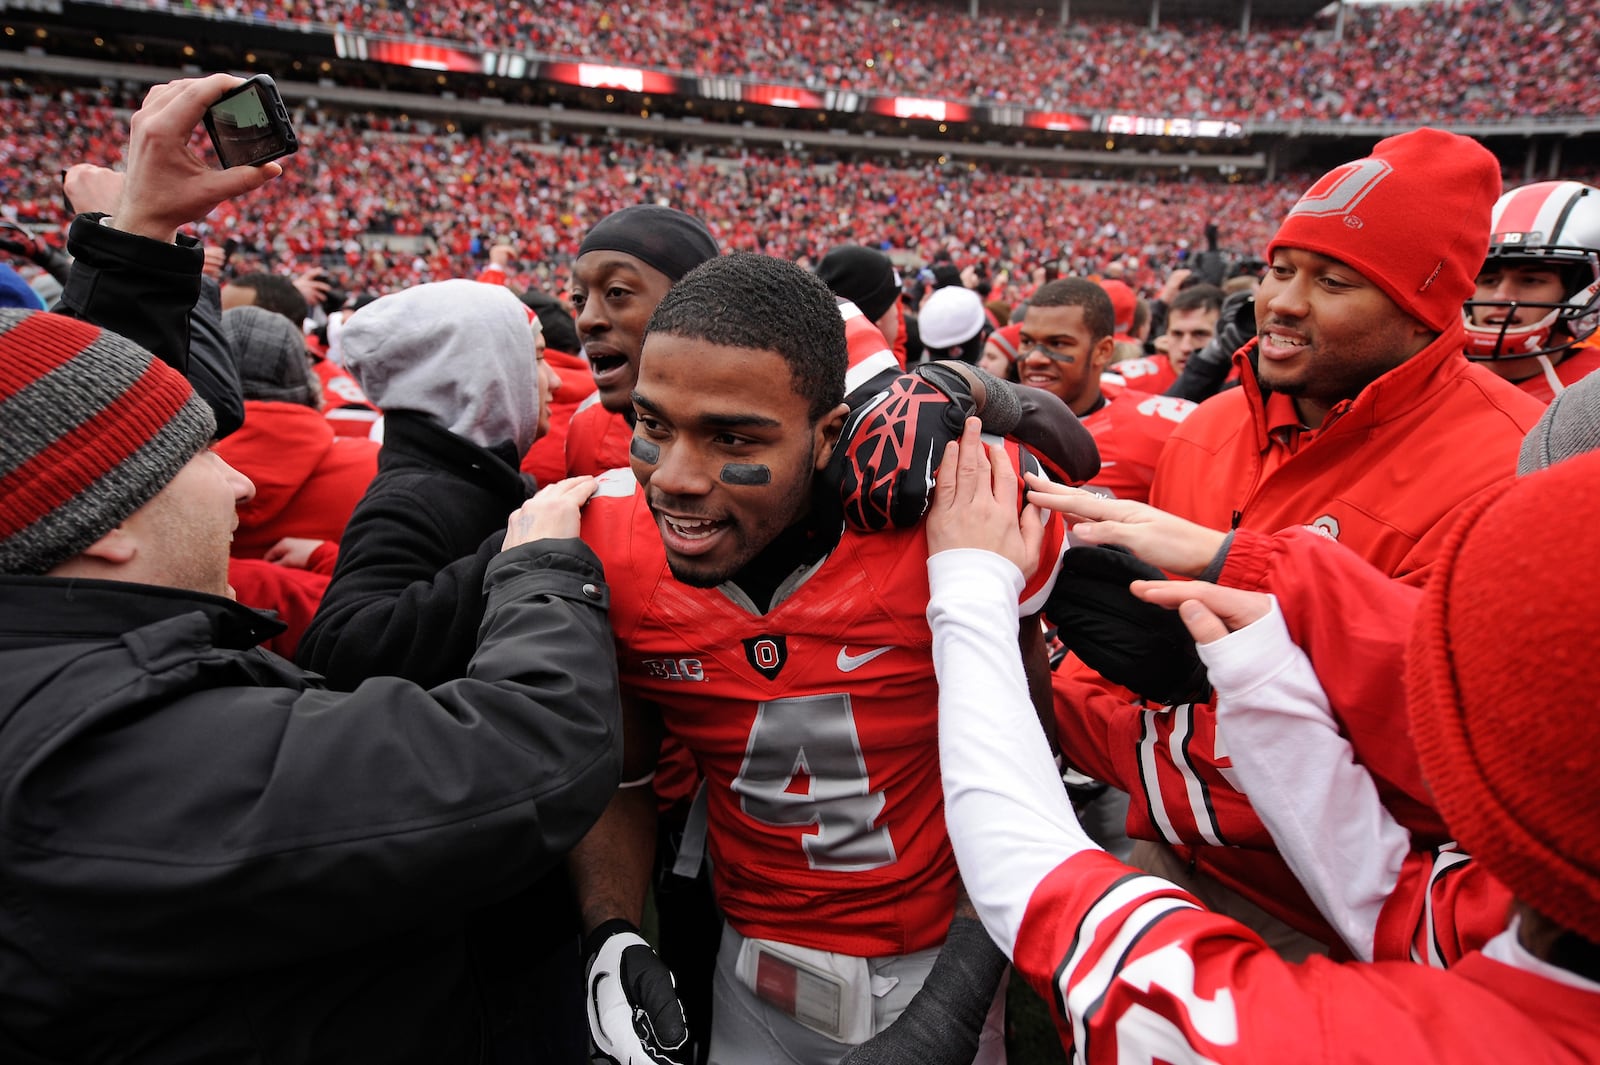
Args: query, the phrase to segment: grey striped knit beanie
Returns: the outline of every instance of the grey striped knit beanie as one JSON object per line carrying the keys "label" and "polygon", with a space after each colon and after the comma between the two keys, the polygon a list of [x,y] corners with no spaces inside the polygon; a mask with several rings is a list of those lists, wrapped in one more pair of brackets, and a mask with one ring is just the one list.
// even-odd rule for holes
{"label": "grey striped knit beanie", "polygon": [[182,375],[133,342],[75,319],[39,311],[0,310],[0,574],[39,575],[82,552],[153,498],[211,440],[215,418]]}
{"label": "grey striped knit beanie", "polygon": [[1600,447],[1600,374],[1591,374],[1557,395],[1542,418],[1526,436],[1519,455],[1518,474],[1522,475],[1548,467],[1562,460]]}

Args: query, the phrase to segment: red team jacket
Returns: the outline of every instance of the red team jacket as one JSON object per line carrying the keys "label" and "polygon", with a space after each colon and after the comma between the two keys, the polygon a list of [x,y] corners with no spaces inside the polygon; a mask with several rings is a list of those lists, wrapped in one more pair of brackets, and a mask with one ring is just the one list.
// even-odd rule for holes
{"label": "red team jacket", "polygon": [[1411,834],[1413,846],[1378,923],[1374,952],[1376,960],[1410,960],[1446,968],[1505,929],[1511,913],[1511,892],[1448,841],[1451,834],[1434,808],[1408,734],[1393,727],[1407,715],[1404,687],[1398,682],[1422,589],[1391,579],[1349,551],[1308,528],[1295,528],[1270,535],[1240,529],[1217,583],[1276,595],[1291,638],[1319,668],[1319,681],[1359,761],[1373,779],[1386,811]]}
{"label": "red team jacket", "polygon": [[[654,519],[630,471],[605,475],[600,490],[583,509],[582,537],[603,561],[612,593],[611,618],[624,690],[658,706],[667,735],[690,749],[706,782],[710,849],[717,900],[730,923],[744,935],[865,957],[903,954],[935,946],[943,941],[955,899],[958,874],[945,830],[937,749],[937,686],[931,660],[926,539],[921,528],[864,534],[846,530],[839,544],[799,587],[764,615],[738,604],[722,588],[696,589],[672,580]],[[1054,567],[1045,567],[1022,594],[1029,611],[1043,603]],[[1059,520],[1049,524],[1046,549],[1059,555],[1064,534]]]}
{"label": "red team jacket", "polygon": [[[1246,359],[1236,355],[1245,384],[1206,401],[1172,435],[1158,466],[1151,502],[1158,507],[1215,529],[1246,528],[1271,532],[1294,526],[1314,526],[1392,577],[1420,586],[1460,505],[1481,489],[1513,474],[1521,439],[1542,413],[1543,405],[1461,355],[1463,328],[1455,325],[1423,351],[1334,408],[1322,428],[1292,443],[1268,428],[1275,422]],[[1331,943],[1336,939],[1273,849],[1270,836],[1243,796],[1227,781],[1227,751],[1218,749],[1214,708],[1207,704],[1152,708],[1131,705],[1125,694],[1070,657],[1053,677],[1059,741],[1073,767],[1130,792],[1129,836],[1168,841],[1210,876],[1302,931]]]}

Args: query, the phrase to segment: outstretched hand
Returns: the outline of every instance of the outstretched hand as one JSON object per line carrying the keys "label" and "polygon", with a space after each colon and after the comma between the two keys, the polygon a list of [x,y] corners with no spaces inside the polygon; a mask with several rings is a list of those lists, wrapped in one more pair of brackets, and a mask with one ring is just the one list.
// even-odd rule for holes
{"label": "outstretched hand", "polygon": [[1208,644],[1258,621],[1270,612],[1272,600],[1268,594],[1221,586],[1201,581],[1134,581],[1130,586],[1133,594],[1144,601],[1171,609],[1175,608],[1197,644]]}
{"label": "outstretched hand", "polygon": [[1018,515],[1019,494],[1016,473],[1004,448],[983,444],[979,419],[967,418],[960,439],[947,445],[938,471],[935,491],[926,521],[929,555],[956,548],[977,548],[992,551],[1012,561],[1029,578],[1037,570],[1043,538],[1042,522],[1031,506]]}
{"label": "outstretched hand", "polygon": [[1031,473],[1026,478],[1029,487],[1028,500],[1035,505],[1067,515],[1073,522],[1070,533],[1085,544],[1119,546],[1132,551],[1138,558],[1169,573],[1195,577],[1204,572],[1226,540],[1226,533],[1214,530],[1136,501],[1111,499],[1086,490],[1059,485]]}
{"label": "outstretched hand", "polygon": [[502,550],[540,539],[574,538],[579,535],[582,506],[594,493],[598,485],[597,479],[591,476],[580,476],[556,482],[543,488],[510,515]]}
{"label": "outstretched hand", "polygon": [[76,211],[109,211],[114,228],[171,243],[179,226],[202,219],[221,203],[255,189],[284,172],[278,162],[216,170],[189,148],[189,140],[208,107],[229,90],[243,83],[243,79],[221,73],[202,78],[175,81],[153,87],[132,120],[124,174],[81,163],[67,170],[65,190]]}

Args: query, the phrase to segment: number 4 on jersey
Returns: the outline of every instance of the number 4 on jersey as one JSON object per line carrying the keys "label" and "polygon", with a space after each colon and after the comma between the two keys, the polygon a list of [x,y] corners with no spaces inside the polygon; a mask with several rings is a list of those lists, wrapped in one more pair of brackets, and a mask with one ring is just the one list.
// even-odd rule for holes
{"label": "number 4 on jersey", "polygon": [[[871,790],[848,694],[832,694],[771,700],[759,704],[741,770],[732,783],[747,815],[766,824],[783,827],[817,825],[817,832],[802,836],[802,845],[811,868],[862,872],[891,864],[897,859],[887,828],[874,825],[887,802],[882,791]],[[806,777],[810,786],[799,791],[791,789]]]}

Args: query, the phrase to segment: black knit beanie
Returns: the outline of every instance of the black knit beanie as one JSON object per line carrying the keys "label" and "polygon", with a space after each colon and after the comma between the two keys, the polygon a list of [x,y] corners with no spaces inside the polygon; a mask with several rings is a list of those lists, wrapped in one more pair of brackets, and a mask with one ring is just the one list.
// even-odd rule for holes
{"label": "black knit beanie", "polygon": [[590,229],[579,249],[580,256],[592,251],[611,250],[631,255],[664,274],[674,283],[695,267],[720,255],[720,249],[705,224],[696,217],[675,209],[657,205],[644,204],[632,206],[613,212]]}
{"label": "black knit beanie", "polygon": [[875,322],[894,306],[899,290],[892,261],[881,251],[858,245],[843,245],[830,250],[818,265],[817,274],[835,294],[855,303],[869,319]]}

